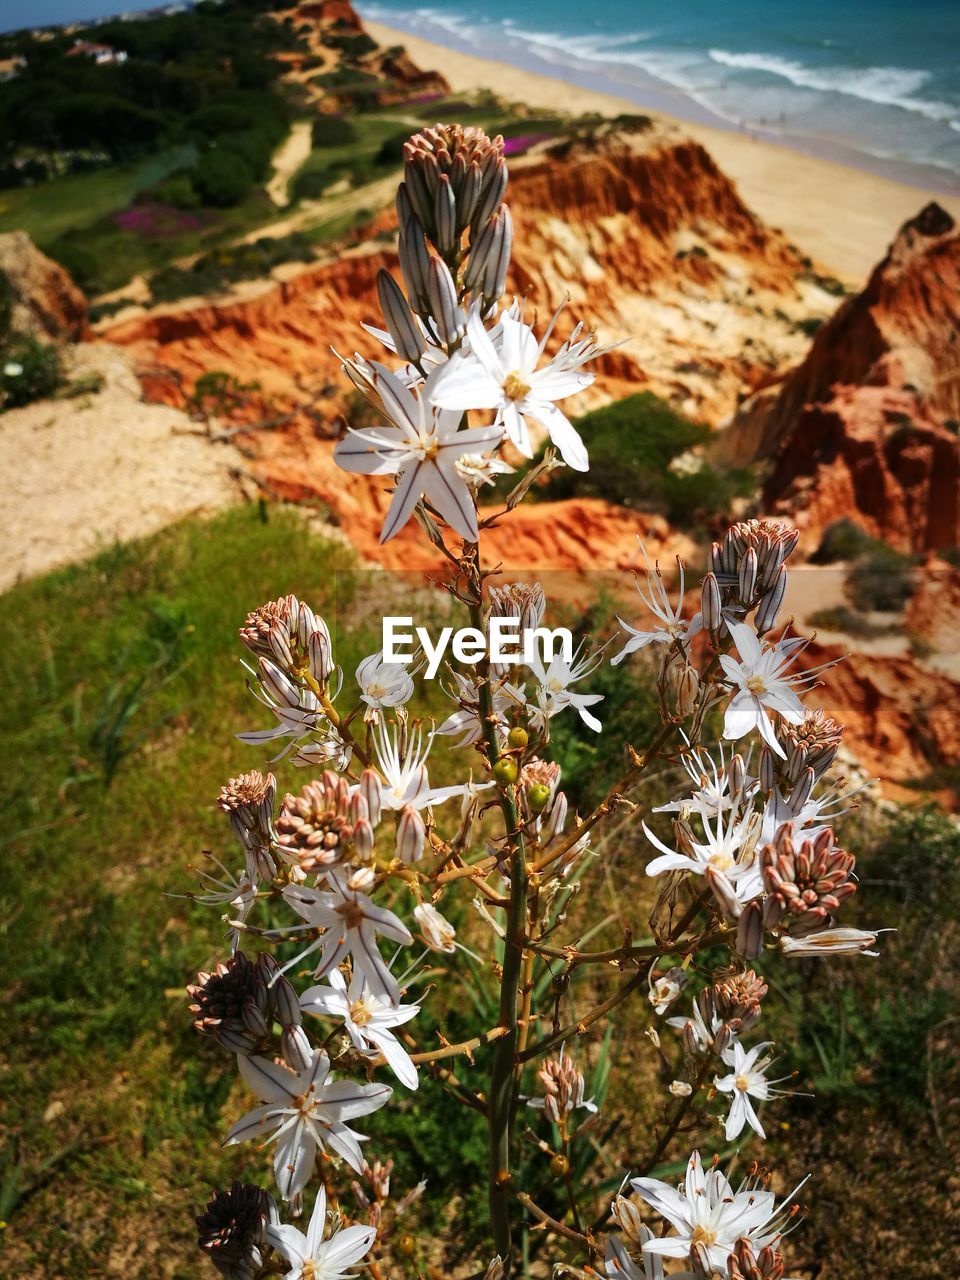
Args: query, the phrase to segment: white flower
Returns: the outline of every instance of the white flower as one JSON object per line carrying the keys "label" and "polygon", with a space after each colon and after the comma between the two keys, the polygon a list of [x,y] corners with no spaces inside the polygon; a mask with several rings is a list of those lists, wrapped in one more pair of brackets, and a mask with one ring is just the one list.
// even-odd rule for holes
{"label": "white flower", "polygon": [[395,1004],[399,1004],[399,988],[377,947],[376,936],[381,934],[402,945],[409,945],[414,939],[395,913],[374,905],[367,895],[347,888],[332,870],[326,874],[333,891],[313,889],[298,885],[287,885],[283,891],[284,900],[307,922],[307,928],[322,927],[326,932],[284,967],[284,972],[316,949],[321,948],[321,959],[315,971],[316,978],[324,977],[350,955],[356,973],[365,975],[373,993],[387,998]]}
{"label": "white flower", "polygon": [[244,923],[259,893],[257,883],[246,873],[231,874],[213,855],[207,855],[218,867],[224,878],[220,879],[206,871],[200,870],[201,878],[211,887],[201,894],[189,893],[182,896],[205,905],[228,906],[233,910],[221,918],[231,926],[228,936],[232,953],[236,953]]}
{"label": "white flower", "polygon": [[[402,753],[399,740],[400,726],[394,726],[393,730],[381,722],[377,729],[374,744],[377,763],[383,778],[381,785],[381,804],[384,809],[399,811],[409,805],[418,810],[451,798],[464,795],[467,788],[464,784],[438,788],[430,787],[426,764],[434,736],[429,735],[425,749],[422,743],[422,731],[419,727],[409,735]],[[477,784],[482,788],[493,784]]]}
{"label": "white flower", "polygon": [[727,1275],[728,1258],[738,1239],[748,1239],[756,1251],[768,1245],[776,1246],[782,1236],[782,1227],[790,1212],[789,1199],[777,1207],[774,1193],[757,1187],[746,1180],[736,1192],[717,1166],[705,1172],[698,1152],[694,1152],[689,1159],[683,1190],[679,1190],[657,1179],[639,1177],[631,1181],[632,1188],[673,1226],[677,1235],[648,1239],[643,1246],[644,1252],[671,1258],[687,1258],[695,1245],[706,1254],[711,1265],[723,1275]]}
{"label": "white flower", "polygon": [[269,1244],[286,1258],[292,1267],[285,1275],[285,1280],[347,1280],[350,1268],[368,1254],[377,1234],[376,1227],[353,1226],[333,1231],[327,1240],[323,1240],[326,1217],[326,1189],[321,1183],[306,1235],[290,1224],[271,1224],[266,1231]]}
{"label": "white flower", "polygon": [[646,568],[647,592],[641,585],[640,577],[636,574],[636,586],[641,599],[661,625],[651,630],[638,630],[618,617],[619,623],[630,636],[625,646],[611,661],[611,665],[618,665],[628,655],[653,643],[670,645],[676,642],[684,643],[703,630],[702,615],[698,612],[688,624],[682,617],[684,597],[684,568],[678,556],[679,582],[678,602],[675,608],[671,605],[659,566],[652,566],[641,540],[639,544]]}
{"label": "white flower", "polygon": [[726,813],[716,813],[712,826],[710,817],[703,816],[701,820],[705,836],[704,842],[692,841],[690,853],[670,849],[642,822],[642,827],[647,837],[662,853],[646,866],[646,875],[651,876],[676,870],[703,876],[709,868],[725,877],[732,887],[739,902],[743,904],[758,896],[763,890],[762,876],[755,856],[740,860],[740,854],[755,823],[739,817],[737,810],[732,809]]}
{"label": "white flower", "polygon": [[862,954],[874,957],[880,953],[870,949],[876,941],[878,933],[846,927],[823,929],[797,938],[787,936],[780,938],[780,948],[785,954],[801,957],[812,957],[827,954]]}
{"label": "white flower", "polygon": [[379,541],[386,542],[406,524],[421,496],[428,500],[450,527],[470,542],[478,539],[476,507],[472,490],[457,471],[455,463],[465,454],[481,452],[498,444],[503,434],[499,425],[459,430],[462,414],[438,407],[431,399],[439,370],[430,376],[417,397],[383,365],[374,365],[374,384],[384,410],[393,425],[360,430],[350,429],[347,437],[336,445],[333,458],[346,471],[371,475],[397,475],[397,484]]}
{"label": "white flower", "polygon": [[[681,1015],[667,1019],[667,1025],[672,1027],[689,1036],[698,1051],[702,1054],[712,1050],[717,1036],[724,1026],[723,1020],[714,1010],[711,1014],[711,1021],[709,1027],[705,1021],[698,1000],[693,1000],[692,1005],[692,1012],[689,1017]],[[729,1063],[729,1058],[732,1053],[731,1045],[736,1037],[727,1032],[727,1043],[721,1056],[723,1061]]]}
{"label": "white flower", "polygon": [[738,1137],[747,1123],[763,1139],[766,1135],[750,1099],[766,1100],[774,1094],[773,1089],[764,1074],[774,1060],[764,1052],[771,1047],[771,1042],[763,1042],[746,1051],[739,1042],[734,1042],[731,1049],[731,1073],[723,1077],[715,1077],[714,1084],[718,1092],[732,1094],[729,1113],[725,1125],[725,1136],[728,1142]]}
{"label": "white flower", "polygon": [[514,473],[515,468],[496,456],[473,453],[462,455],[454,464],[457,474],[476,492],[485,484],[494,485],[497,475]]}
{"label": "white flower", "polygon": [[649,1000],[656,1014],[662,1015],[670,1005],[678,999],[687,981],[687,976],[684,970],[674,966],[666,973],[650,984],[648,995]]}
{"label": "white flower", "polygon": [[393,707],[406,703],[414,694],[414,682],[407,666],[401,663],[383,661],[383,655],[381,651],[363,659],[357,667],[356,678],[361,691],[361,701],[369,707],[364,719],[376,719],[378,712],[386,707]]}
{"label": "white flower", "polygon": [[595,375],[582,373],[579,366],[595,352],[591,346],[590,353],[568,346],[542,368],[537,370],[551,326],[539,345],[528,325],[506,313],[500,318],[501,338],[497,345],[483,326],[478,308],[472,307],[467,320],[470,354],[456,353],[440,372],[433,395],[434,403],[443,410],[495,409],[509,439],[529,459],[533,454],[527,421],[528,416],[546,429],[567,465],[582,472],[588,470],[588,455],[576,430],[554,403],[591,385]]}
{"label": "white flower", "polygon": [[456,951],[456,931],[446,918],[429,903],[423,902],[415,908],[413,914],[422,932],[422,940],[431,950],[447,953]]}
{"label": "white flower", "polygon": [[365,1053],[382,1054],[390,1067],[403,1084],[412,1090],[417,1090],[419,1081],[416,1067],[391,1030],[407,1023],[421,1011],[418,1004],[390,1004],[371,993],[362,975],[354,975],[348,988],[340,969],[333,969],[328,976],[329,986],[313,986],[303,993],[299,1002],[304,1012],[341,1018],[347,1032],[356,1048]]}
{"label": "white flower", "polygon": [[546,731],[550,719],[568,706],[573,707],[586,725],[596,732],[602,731],[602,723],[586,709],[603,700],[604,694],[579,694],[572,691],[569,686],[585,678],[593,672],[603,659],[599,654],[592,656],[582,655],[579,648],[568,664],[560,653],[554,656],[546,670],[538,653],[530,666],[538,682],[537,705],[531,707],[533,724]]}
{"label": "white flower", "polygon": [[359,1173],[363,1170],[363,1155],[359,1144],[364,1138],[350,1129],[344,1122],[380,1109],[393,1093],[388,1085],[365,1085],[346,1079],[338,1081],[328,1080],[330,1060],[322,1050],[315,1050],[311,1061],[304,1071],[296,1072],[262,1057],[238,1057],[238,1067],[246,1083],[266,1103],[247,1114],[230,1129],[224,1145],[255,1138],[262,1140],[267,1132],[277,1143],[273,1164],[278,1187],[284,1199],[290,1200],[306,1186],[312,1172],[317,1152],[327,1146]]}
{"label": "white flower", "polygon": [[729,620],[727,624],[740,656],[739,662],[728,654],[720,654],[720,662],[729,682],[738,688],[725,713],[723,735],[727,739],[739,739],[756,728],[772,752],[782,758],[786,758],[784,749],[777,740],[768,711],[773,710],[793,725],[802,723],[805,712],[794,686],[805,687],[815,679],[813,672],[789,677],[784,674],[798,648],[809,642],[802,638],[792,638],[772,645],[760,640],[752,628],[743,623]]}
{"label": "white flower", "polygon": [[[654,807],[652,813],[693,811],[703,818],[715,817],[733,805],[735,799],[731,793],[731,781],[721,742],[719,767],[703,747],[692,748],[688,747],[680,757],[680,761],[695,786],[690,796]],[[753,798],[757,789],[757,780],[745,773],[739,796],[740,801],[747,801]]]}
{"label": "white flower", "polygon": [[325,720],[320,701],[312,691],[295,683],[270,659],[260,656],[255,680],[247,684],[255,698],[275,715],[278,723],[270,729],[240,733],[235,736],[245,743],[257,745],[278,739],[287,738],[292,739],[274,759],[278,759],[312,734]]}
{"label": "white flower", "polygon": [[4,366],[3,372],[6,377],[17,377],[23,374],[23,366],[19,363],[15,361],[8,361]]}
{"label": "white flower", "polygon": [[[605,1253],[605,1273],[609,1280],[664,1280],[663,1262],[656,1254],[644,1253],[639,1263],[635,1262],[629,1254],[622,1240],[614,1235],[608,1235]],[[641,1245],[654,1238],[650,1229],[642,1221],[635,1224],[631,1223],[632,1239]],[[687,1272],[673,1272],[668,1280],[695,1280],[694,1274]],[[635,1210],[631,1202],[618,1197],[626,1205]]]}
{"label": "white flower", "polygon": [[677,1080],[673,1080],[669,1086],[668,1090],[672,1096],[680,1098],[689,1097],[693,1091],[692,1085],[688,1082]]}

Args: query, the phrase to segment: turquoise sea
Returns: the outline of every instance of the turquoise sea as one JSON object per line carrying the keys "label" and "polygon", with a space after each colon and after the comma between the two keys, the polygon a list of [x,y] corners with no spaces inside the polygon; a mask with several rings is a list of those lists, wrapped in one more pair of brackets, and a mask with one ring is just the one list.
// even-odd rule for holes
{"label": "turquoise sea", "polygon": [[481,6],[438,0],[418,8],[407,0],[359,0],[362,15],[463,51],[566,78],[687,119],[743,131],[889,175],[952,192],[960,192],[960,0],[727,0],[673,0],[669,3],[635,0],[526,0],[522,7],[507,0],[488,0]]}

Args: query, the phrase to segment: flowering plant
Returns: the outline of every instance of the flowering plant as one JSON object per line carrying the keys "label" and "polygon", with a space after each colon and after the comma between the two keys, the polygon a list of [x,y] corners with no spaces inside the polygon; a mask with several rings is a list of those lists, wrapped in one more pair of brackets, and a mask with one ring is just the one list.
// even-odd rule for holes
{"label": "flowering plant", "polygon": [[[218,799],[238,841],[243,865],[209,874],[198,900],[225,910],[230,956],[189,986],[196,1028],[229,1051],[257,1104],[233,1123],[225,1142],[272,1146],[275,1196],[252,1184],[216,1192],[198,1221],[201,1246],[222,1275],[246,1280],[281,1269],[293,1280],[336,1280],[362,1265],[376,1278],[398,1256],[419,1276],[415,1241],[397,1226],[423,1187],[390,1199],[390,1165],[379,1160],[376,1114],[400,1091],[442,1089],[483,1116],[489,1133],[489,1253],[477,1262],[487,1280],[515,1273],[517,1215],[542,1227],[567,1275],[621,1277],[720,1276],[735,1280],[781,1280],[783,1239],[798,1210],[795,1191],[779,1202],[757,1170],[737,1188],[694,1150],[679,1189],[653,1176],[692,1113],[710,1107],[728,1142],[750,1130],[764,1138],[763,1110],[778,1094],[770,1042],[755,1037],[765,998],[764,956],[870,953],[876,935],[837,925],[838,912],[856,888],[853,855],[837,846],[831,823],[849,800],[826,777],[840,747],[841,727],[801,701],[819,672],[795,668],[805,640],[775,631],[797,533],[777,522],[742,520],[714,545],[692,614],[683,587],[675,604],[659,569],[647,560],[639,594],[648,616],[638,625],[621,620],[625,642],[613,665],[642,649],[658,654],[659,727],[589,814],[572,814],[550,746],[552,721],[565,713],[602,732],[602,695],[589,689],[605,648],[448,668],[449,715],[431,727],[412,718],[415,672],[374,652],[360,663],[352,696],[324,620],[293,595],[254,608],[239,632],[250,655],[250,689],[274,723],[238,737],[322,775],[279,799],[275,776],[254,771],[230,780]],[[349,430],[334,455],[345,470],[386,478],[394,489],[381,540],[415,520],[449,567],[445,586],[482,640],[502,618],[536,632],[547,604],[539,584],[497,582],[482,558],[482,533],[522,501],[538,468],[527,473],[494,516],[476,505],[482,484],[509,470],[503,447],[532,459],[536,441],[550,438],[543,466],[589,467],[588,451],[558,403],[591,383],[599,342],[579,325],[547,356],[556,315],[538,340],[519,303],[501,306],[513,237],[502,143],[475,129],[438,126],[410,138],[397,204],[404,289],[384,270],[377,281],[386,329],[370,329],[388,353],[382,359],[344,358],[344,371],[383,419],[380,426]],[[597,1219],[573,1166],[574,1143],[598,1123],[578,1057],[578,1042],[626,1000],[645,1011],[665,1073],[664,1110],[649,1149],[621,1171],[621,1191]],[[646,872],[660,887],[646,940],[628,928],[620,946],[591,951],[583,934],[565,937],[566,907],[591,870],[590,843],[612,816],[638,825],[652,849]],[[464,955],[497,979],[497,1014],[463,1042],[427,1044],[415,1028],[433,983],[465,981],[457,961]],[[630,797],[657,761],[682,764],[690,785],[656,811],[671,816],[673,841],[655,835]],[[524,1185],[516,1158],[522,1102],[543,1119],[526,1133],[545,1162],[535,1187]],[[459,936],[462,894],[475,899],[489,949],[477,957]],[[618,973],[614,993],[573,1016],[574,991],[593,997],[589,974]],[[438,787],[430,778],[437,749],[457,753],[459,782]],[[722,710],[722,742],[711,752],[704,744],[710,712]],[[537,1187],[556,1184],[566,1208],[543,1207]],[[454,1074],[457,1058],[484,1075],[479,1089]],[[314,1197],[306,1231],[292,1223]],[[290,978],[307,970],[311,980],[298,992]]]}

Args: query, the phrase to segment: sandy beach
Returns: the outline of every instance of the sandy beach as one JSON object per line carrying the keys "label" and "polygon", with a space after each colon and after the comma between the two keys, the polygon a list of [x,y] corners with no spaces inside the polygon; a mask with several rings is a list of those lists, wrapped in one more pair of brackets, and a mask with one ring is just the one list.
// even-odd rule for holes
{"label": "sandy beach", "polygon": [[[861,283],[883,255],[901,224],[934,198],[960,221],[960,199],[935,193],[775,144],[648,111],[703,144],[737,185],[746,203],[770,225],[782,229],[791,241],[825,268],[851,282]],[[497,62],[478,58],[368,20],[369,33],[384,46],[403,44],[419,67],[440,70],[458,93],[488,87],[508,101],[576,114],[594,112],[612,115],[646,111],[640,103]]]}

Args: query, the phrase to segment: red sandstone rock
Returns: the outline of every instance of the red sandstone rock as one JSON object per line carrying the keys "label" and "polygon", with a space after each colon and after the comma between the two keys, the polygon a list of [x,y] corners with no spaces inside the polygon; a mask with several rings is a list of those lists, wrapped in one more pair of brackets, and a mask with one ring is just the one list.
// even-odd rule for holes
{"label": "red sandstone rock", "polygon": [[876,268],[863,292],[845,302],[833,319],[819,329],[806,361],[791,375],[765,417],[758,447],[761,454],[773,454],[774,466],[763,495],[768,507],[790,515],[804,530],[807,549],[815,546],[824,527],[843,514],[897,548],[915,551],[960,543],[960,248],[960,233],[948,214],[933,203],[903,227],[885,259]]}

